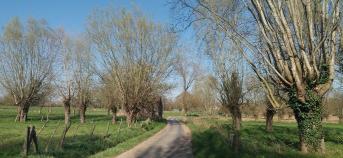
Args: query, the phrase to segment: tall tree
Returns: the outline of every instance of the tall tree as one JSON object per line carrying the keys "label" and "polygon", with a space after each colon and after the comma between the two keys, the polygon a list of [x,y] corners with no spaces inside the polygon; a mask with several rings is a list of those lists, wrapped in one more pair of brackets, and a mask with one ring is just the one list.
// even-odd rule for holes
{"label": "tall tree", "polygon": [[[245,12],[250,14],[254,21],[252,26],[256,26],[262,36],[263,44],[261,48],[257,47],[253,43],[254,38],[247,38],[235,29],[228,18],[226,10],[228,0],[207,1],[193,0],[178,0],[179,7],[187,8],[187,17],[189,14],[197,14],[188,20],[192,22],[203,19],[215,23],[217,27],[238,45],[244,45],[246,49],[240,51],[251,66],[263,84],[268,94],[268,98],[275,107],[277,101],[273,95],[272,89],[270,85],[273,84],[288,94],[288,103],[293,110],[297,121],[299,132],[300,148],[302,152],[308,152],[308,147],[323,151],[325,150],[321,116],[323,110],[322,101],[324,96],[331,86],[335,75],[334,64],[336,56],[338,44],[339,26],[341,17],[342,1],[336,0],[329,1],[325,0],[265,0],[235,1],[245,7]],[[261,74],[261,70],[257,68],[254,62],[251,58],[256,56],[257,54],[262,57],[254,60],[264,64],[264,70],[272,70],[266,74],[272,79],[270,83]],[[249,18],[249,14],[245,14],[245,18]]]}
{"label": "tall tree", "polygon": [[73,48],[75,55],[75,70],[73,73],[74,78],[76,86],[76,103],[79,109],[80,121],[82,123],[86,122],[85,121],[87,107],[91,104],[91,93],[93,81],[93,69],[94,65],[93,64],[91,50],[90,45],[90,41],[89,41],[84,38],[79,38],[81,39],[76,39],[74,42],[74,48]]}
{"label": "tall tree", "polygon": [[22,25],[18,18],[14,18],[5,26],[5,30],[1,37],[0,46],[0,83],[8,93],[12,95],[15,105],[18,106],[18,114],[16,120],[25,121],[27,118],[30,106],[39,103],[40,100],[46,96],[51,89],[51,82],[54,77],[54,66],[56,55],[60,50],[61,46],[61,38],[57,30],[55,30],[49,27],[44,20],[40,21],[29,19],[26,25]]}
{"label": "tall tree", "polygon": [[123,109],[126,113],[128,125],[131,125],[139,113],[147,109],[147,107],[152,106],[151,102],[156,102],[156,97],[164,93],[168,87],[164,82],[171,72],[173,64],[174,50],[177,42],[177,38],[175,34],[168,31],[166,27],[160,24],[156,24],[149,20],[143,16],[132,16],[132,14],[123,10],[117,12],[110,8],[105,9],[99,9],[90,16],[88,27],[88,34],[94,45],[99,55],[101,63],[99,70],[101,71],[100,76],[107,74],[111,77],[110,81],[118,88],[119,96],[122,101]]}
{"label": "tall tree", "polygon": [[58,74],[56,78],[55,83],[56,91],[58,96],[61,97],[64,108],[65,123],[67,126],[70,122],[70,110],[72,102],[76,93],[76,83],[74,74],[76,70],[76,66],[75,45],[75,41],[66,35],[64,35],[63,42],[63,48],[59,56],[58,60],[57,73]]}
{"label": "tall tree", "polygon": [[215,76],[211,75],[205,75],[207,76],[200,77],[195,81],[194,86],[192,89],[192,93],[193,99],[197,101],[196,103],[202,112],[212,115],[213,114],[215,114],[217,108],[219,107],[217,97],[216,80]]}
{"label": "tall tree", "polygon": [[189,98],[186,98],[190,96],[188,91],[196,79],[198,75],[198,69],[196,65],[192,61],[192,59],[188,58],[183,54],[181,54],[179,53],[175,61],[175,69],[176,73],[180,76],[182,85],[182,91],[180,95],[182,98],[182,112],[187,113],[187,100],[189,100]]}

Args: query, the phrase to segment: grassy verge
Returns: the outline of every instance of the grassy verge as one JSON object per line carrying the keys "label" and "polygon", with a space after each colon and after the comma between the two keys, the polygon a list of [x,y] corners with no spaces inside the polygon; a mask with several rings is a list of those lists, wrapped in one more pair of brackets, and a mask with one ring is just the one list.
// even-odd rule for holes
{"label": "grassy verge", "polygon": [[113,157],[118,155],[132,148],[141,142],[145,140],[153,135],[162,129],[162,128],[166,126],[164,124],[160,124],[153,129],[153,130],[146,132],[143,134],[139,136],[135,137],[117,145],[116,147],[110,148],[91,156],[91,158],[102,158]]}
{"label": "grassy verge", "polygon": [[304,155],[298,152],[298,141],[296,123],[274,123],[274,131],[270,133],[265,132],[264,127],[264,122],[243,122],[243,127],[240,134],[241,146],[239,153],[235,153],[230,147],[230,132],[231,128],[229,119],[218,117],[189,117],[187,123],[192,131],[192,143],[193,153],[196,158],[214,158],[237,157],[241,157],[248,158],[252,157],[262,158],[266,157],[271,158],[288,157],[312,157],[326,157],[330,158],[343,157],[343,126],[336,124],[325,124],[326,153],[325,155],[311,154]]}
{"label": "grassy verge", "polygon": [[[130,144],[141,141],[143,136],[151,135],[160,129],[165,125],[165,122],[152,122],[149,124],[144,124],[142,127],[142,122],[139,121],[130,128],[127,127],[124,117],[119,117],[117,124],[109,124],[112,116],[107,116],[107,109],[95,109],[89,108],[86,114],[86,124],[79,124],[79,116],[72,116],[71,120],[72,124],[66,136],[65,145],[63,149],[59,149],[58,145],[61,137],[64,126],[63,107],[54,107],[49,114],[49,120],[43,130],[39,133],[38,138],[40,154],[36,155],[31,151],[30,157],[79,157],[88,157],[97,153],[100,152],[117,147],[121,149],[113,153],[120,153],[126,145],[128,149]],[[35,107],[31,108],[28,116],[29,120],[25,123],[14,122],[16,111],[16,107],[1,107],[0,109],[0,157],[4,157],[8,158],[21,156],[22,148],[25,136],[25,130],[27,126],[32,125],[36,126],[36,131],[39,132],[44,123],[41,119],[45,120],[48,113],[48,108],[43,108],[39,114],[39,107]],[[56,129],[56,134],[52,137],[51,142],[47,151],[45,149],[52,133]],[[95,124],[95,129],[92,136],[91,133]],[[108,126],[108,136],[105,137],[107,130]],[[136,138],[136,140],[131,140]]]}

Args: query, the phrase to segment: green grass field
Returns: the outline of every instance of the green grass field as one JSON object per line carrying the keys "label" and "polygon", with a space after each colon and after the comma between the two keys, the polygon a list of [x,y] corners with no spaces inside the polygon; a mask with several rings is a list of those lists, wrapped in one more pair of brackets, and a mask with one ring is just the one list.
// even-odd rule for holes
{"label": "green grass field", "polygon": [[[9,157],[21,157],[22,153],[22,147],[24,143],[26,128],[30,125],[34,125],[38,134],[39,130],[38,138],[40,154],[33,154],[33,151],[30,151],[30,157],[90,157],[88,156],[100,157],[96,155],[102,152],[103,156],[113,156],[129,149],[158,131],[165,126],[165,122],[153,122],[147,125],[145,123],[142,127],[142,121],[139,121],[129,128],[127,126],[124,117],[118,117],[119,121],[114,125],[110,124],[108,132],[111,136],[104,138],[106,133],[108,124],[111,119],[111,116],[107,116],[107,110],[103,109],[98,109],[88,108],[86,115],[86,124],[79,124],[79,117],[72,114],[72,124],[67,134],[65,146],[63,150],[58,148],[58,144],[60,140],[64,126],[64,122],[63,107],[54,107],[49,115],[49,120],[44,129],[40,131],[45,121],[40,121],[43,115],[45,120],[48,112],[48,108],[43,108],[40,115],[38,106],[31,108],[29,114],[28,119],[25,123],[15,122],[14,121],[16,114],[16,107],[0,106],[0,157],[8,158]],[[48,140],[55,129],[57,129],[55,135],[53,136],[47,152],[45,150]],[[95,124],[95,128],[93,136],[91,136],[91,131]]]}
{"label": "green grass field", "polygon": [[230,127],[231,122],[228,118],[218,117],[187,117],[187,125],[192,129],[192,143],[193,153],[196,158],[219,158],[232,157],[255,158],[278,158],[282,157],[286,158],[295,157],[293,158],[306,157],[318,157],[339,158],[343,158],[343,126],[338,124],[325,124],[326,155],[310,154],[305,155],[298,152],[298,141],[296,123],[282,123],[278,122],[274,123],[274,131],[270,133],[265,132],[265,122],[243,122],[243,128],[240,135],[241,137],[241,148],[239,153],[234,153],[230,146],[229,138],[231,125]]}

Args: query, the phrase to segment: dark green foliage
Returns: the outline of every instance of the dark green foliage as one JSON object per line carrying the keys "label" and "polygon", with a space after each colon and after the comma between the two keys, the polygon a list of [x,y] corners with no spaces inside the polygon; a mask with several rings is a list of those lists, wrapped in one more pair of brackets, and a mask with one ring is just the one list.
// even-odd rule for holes
{"label": "dark green foliage", "polygon": [[329,65],[325,64],[322,64],[320,68],[320,74],[318,83],[321,84],[323,84],[327,82],[329,78]]}
{"label": "dark green foliage", "polygon": [[320,141],[323,137],[322,119],[321,121],[321,119],[323,111],[322,100],[321,96],[319,96],[312,90],[307,89],[309,90],[306,90],[306,102],[304,103],[300,102],[297,98],[295,90],[292,90],[289,94],[289,104],[292,109],[293,109],[298,125],[299,135],[303,137],[306,144],[307,144],[311,147],[317,150],[320,146]]}

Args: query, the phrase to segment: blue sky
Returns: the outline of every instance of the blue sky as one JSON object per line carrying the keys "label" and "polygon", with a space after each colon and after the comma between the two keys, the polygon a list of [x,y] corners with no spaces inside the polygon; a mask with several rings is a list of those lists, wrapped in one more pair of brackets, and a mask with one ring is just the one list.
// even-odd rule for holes
{"label": "blue sky", "polygon": [[124,8],[131,9],[136,5],[146,16],[151,17],[154,21],[166,23],[170,23],[171,21],[170,11],[166,0],[2,0],[0,7],[0,26],[3,27],[11,18],[15,16],[19,17],[22,21],[26,21],[30,17],[37,19],[45,19],[51,27],[63,27],[68,33],[73,34],[78,34],[84,31],[87,19],[87,18],[94,8],[101,7],[105,7],[109,5],[113,6],[115,8]]}
{"label": "blue sky", "polygon": [[[1,0],[0,11],[0,26],[1,30],[13,17],[18,17],[24,23],[31,17],[37,19],[45,19],[49,25],[54,28],[63,28],[69,35],[76,36],[85,31],[88,17],[94,9],[110,6],[117,9],[125,8],[131,10],[137,7],[146,16],[147,16],[156,22],[165,23],[172,23],[172,14],[167,4],[167,0]],[[190,29],[182,33],[181,39],[182,43],[186,45],[194,51],[193,53],[187,54],[193,56],[197,49],[194,42],[194,37],[191,29]],[[168,95],[173,98],[181,92],[181,84],[178,84],[178,79],[174,77],[167,82],[173,82],[177,87]]]}

